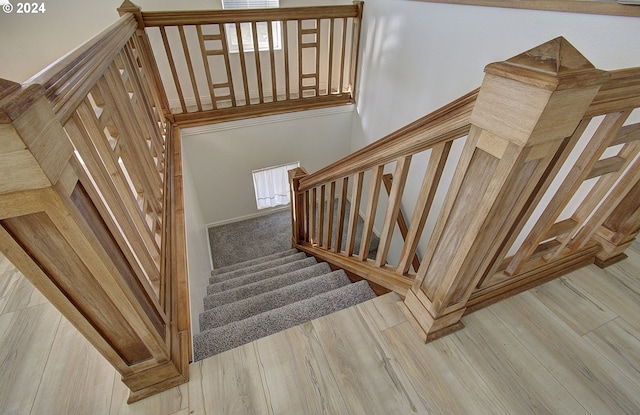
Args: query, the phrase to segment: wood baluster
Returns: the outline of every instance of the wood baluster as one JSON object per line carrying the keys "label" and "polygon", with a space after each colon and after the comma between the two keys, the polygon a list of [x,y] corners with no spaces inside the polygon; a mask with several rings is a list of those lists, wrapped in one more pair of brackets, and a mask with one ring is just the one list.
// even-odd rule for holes
{"label": "wood baluster", "polygon": [[234,23],[237,38],[238,40],[238,55],[240,60],[243,86],[245,97],[245,105],[250,107],[251,101],[249,92],[247,70],[246,64],[244,48],[244,44],[242,36],[241,24],[238,22]]}
{"label": "wood baluster", "polygon": [[315,186],[310,192],[310,205],[311,203],[310,209],[311,211],[309,221],[309,226],[310,230],[309,235],[309,241],[312,245],[317,243],[316,237],[317,203],[317,189]]}
{"label": "wood baluster", "polygon": [[[635,141],[625,144],[616,156],[601,160],[595,164],[589,176],[596,175],[600,177],[588,195],[571,217],[583,226],[567,244],[567,248],[573,250],[582,249],[591,239],[595,233],[625,198],[627,194],[640,179],[640,158],[633,162],[640,151],[640,141]],[[604,162],[607,168],[603,172],[600,162]],[[608,163],[612,158],[615,163]]]}
{"label": "wood baluster", "polygon": [[[210,66],[208,58],[209,54],[206,48],[205,42],[205,38],[202,29],[202,25],[196,25],[196,30],[199,42],[201,55],[203,62],[205,74],[209,91],[209,95],[210,97],[213,109],[217,109],[217,106],[213,84],[212,75],[212,70]],[[217,25],[221,33],[221,35],[225,28],[221,25]],[[227,59],[225,56],[225,60]]]}
{"label": "wood baluster", "polygon": [[171,49],[166,32],[165,26],[160,26],[160,31],[170,68],[180,103],[182,113],[188,112],[180,82],[178,74],[175,66],[175,62],[172,54]]}
{"label": "wood baluster", "polygon": [[[230,58],[229,46],[226,29],[224,24],[218,24],[219,29],[221,46],[221,53],[224,58],[225,69],[227,76],[227,82],[220,85],[229,88],[229,98],[230,98],[232,107],[237,107],[237,101],[233,79],[233,73],[231,69]],[[214,105],[214,108],[217,108],[217,105]],[[221,100],[225,97],[220,97]],[[214,91],[216,86],[214,85]]]}
{"label": "wood baluster", "polygon": [[332,181],[329,185],[329,190],[327,202],[328,208],[328,214],[327,233],[326,242],[324,247],[327,251],[332,249],[334,221],[336,198],[336,182]]}
{"label": "wood baluster", "polygon": [[332,87],[333,65],[334,43],[335,21],[337,19],[333,18],[330,21],[329,37],[328,41],[329,45],[328,60],[328,71],[327,90],[327,94],[330,95],[332,94]]}
{"label": "wood baluster", "polygon": [[435,196],[453,141],[447,141],[436,146],[432,149],[427,167],[418,196],[413,214],[410,222],[410,226],[403,236],[405,241],[400,256],[398,267],[396,272],[401,275],[407,274],[411,265],[416,272],[419,269],[420,263],[416,250],[434,200]]}
{"label": "wood baluster", "polygon": [[341,190],[338,202],[338,214],[336,226],[337,226],[337,233],[335,242],[332,249],[335,253],[341,252],[342,248],[342,241],[344,233],[345,219],[347,197],[349,178],[345,177],[342,181]]}
{"label": "wood baluster", "polygon": [[253,45],[254,59],[255,59],[256,75],[258,87],[258,93],[259,103],[264,103],[264,94],[263,87],[262,72],[260,54],[259,44],[257,36],[257,25],[256,21],[252,21],[251,24]]}
{"label": "wood baluster", "polygon": [[359,216],[359,212],[364,178],[364,172],[361,172],[354,175],[354,181],[352,187],[352,193],[350,205],[350,211],[349,216],[345,251],[347,256],[353,256],[357,228]]}
{"label": "wood baluster", "polygon": [[347,24],[347,18],[342,18],[342,26],[341,49],[340,67],[339,90],[339,94],[343,93],[344,78],[345,64],[346,44]]}
{"label": "wood baluster", "polygon": [[315,45],[316,43],[315,50],[316,53],[315,58],[315,97],[320,97],[320,69],[321,49],[320,51],[321,45],[321,38],[322,40],[321,31],[321,20],[317,17],[316,22]]}
{"label": "wood baluster", "polygon": [[320,185],[320,198],[319,202],[320,204],[318,222],[318,234],[317,247],[324,247],[324,231],[325,215],[326,207],[325,209],[326,201],[326,185]]}
{"label": "wood baluster", "polygon": [[357,70],[359,53],[360,33],[360,28],[364,2],[359,0],[354,1],[354,3],[358,8],[358,15],[353,18],[351,45],[351,55],[349,86],[349,93],[353,99],[355,96],[355,87],[357,80]]}
{"label": "wood baluster", "polygon": [[408,175],[411,160],[411,156],[398,158],[394,175],[394,182],[389,199],[389,204],[386,211],[380,238],[380,242],[377,253],[375,263],[377,267],[384,267],[387,261],[387,257],[389,252],[394,230],[396,225],[402,199],[402,196]]}
{"label": "wood baluster", "polygon": [[277,102],[277,86],[275,60],[275,55],[273,37],[273,21],[269,20],[267,23],[268,39],[271,74],[272,96],[272,102]]}
{"label": "wood baluster", "polygon": [[198,111],[202,111],[202,106],[194,73],[192,60],[190,56],[183,25],[179,25],[178,29],[182,45],[182,47],[191,83],[192,89],[194,93],[194,98],[195,98]]}
{"label": "wood baluster", "polygon": [[291,72],[289,60],[289,56],[290,50],[289,51],[288,31],[288,27],[289,21],[287,20],[282,21],[283,39],[284,68],[285,74],[285,100],[288,101],[291,99],[290,84],[290,76]]}
{"label": "wood baluster", "polygon": [[381,188],[381,183],[384,171],[384,164],[372,169],[372,174],[369,191],[363,228],[359,256],[360,261],[365,261],[368,259],[376,213],[379,202],[379,196]]}

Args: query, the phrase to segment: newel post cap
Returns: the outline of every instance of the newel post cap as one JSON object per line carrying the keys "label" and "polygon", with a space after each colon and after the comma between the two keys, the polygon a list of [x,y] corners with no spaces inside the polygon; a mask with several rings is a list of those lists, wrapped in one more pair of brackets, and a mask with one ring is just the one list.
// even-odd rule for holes
{"label": "newel post cap", "polygon": [[116,9],[121,17],[122,16],[127,13],[132,13],[135,17],[138,24],[138,29],[144,29],[144,23],[142,17],[142,8],[129,0],[124,0],[122,4]]}
{"label": "newel post cap", "polygon": [[488,64],[485,69],[485,73],[515,80],[549,90],[559,90],[571,88],[577,88],[600,84],[610,76],[608,72],[596,69],[592,63],[588,60],[568,41],[564,37],[560,36],[511,58],[503,62]]}

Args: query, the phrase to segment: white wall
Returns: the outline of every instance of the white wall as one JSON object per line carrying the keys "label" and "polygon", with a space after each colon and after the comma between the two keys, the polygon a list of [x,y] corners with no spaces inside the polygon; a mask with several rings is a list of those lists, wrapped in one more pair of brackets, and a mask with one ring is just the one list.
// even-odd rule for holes
{"label": "white wall", "polygon": [[189,281],[192,333],[199,333],[199,314],[203,312],[204,308],[202,299],[205,295],[211,268],[206,225],[197,197],[197,192],[193,183],[193,178],[188,163],[183,163],[183,183],[185,210],[185,220],[187,244],[187,254]]}
{"label": "white wall", "polygon": [[[38,14],[17,14],[15,6],[17,2],[13,0],[14,10],[11,14],[0,12],[0,78],[19,82],[23,82],[48,65],[102,31],[120,17],[116,10],[122,3],[120,0],[98,1],[92,0],[88,1],[66,0],[44,1],[46,12]],[[220,0],[192,0],[176,2],[168,0],[133,0],[145,10],[208,9],[220,8]]]}
{"label": "white wall", "polygon": [[334,108],[286,114],[183,130],[183,144],[185,161],[190,167],[205,221],[209,224],[224,222],[258,214],[253,187],[251,170],[299,161],[310,173],[346,155],[349,151],[352,111],[352,105]]}
{"label": "white wall", "polygon": [[[442,4],[405,0],[367,0],[364,7],[359,75],[357,89],[357,110],[353,120],[351,151],[356,150],[423,116],[480,86],[484,68],[488,63],[505,60],[558,36],[564,36],[599,69],[614,69],[640,65],[640,19],[636,18]],[[422,177],[420,173],[409,178],[402,210],[410,217]],[[412,161],[412,171],[425,170],[426,157],[418,157]],[[396,260],[399,246],[395,243],[389,258],[392,264]]]}
{"label": "white wall", "polygon": [[443,4],[406,0],[368,0],[364,7],[358,92],[357,116],[354,120],[354,134],[352,148],[357,149],[440,107],[479,86],[483,77],[483,69],[488,63],[504,60],[558,36],[564,36],[598,68],[611,69],[640,65],[640,18],[607,16]]}

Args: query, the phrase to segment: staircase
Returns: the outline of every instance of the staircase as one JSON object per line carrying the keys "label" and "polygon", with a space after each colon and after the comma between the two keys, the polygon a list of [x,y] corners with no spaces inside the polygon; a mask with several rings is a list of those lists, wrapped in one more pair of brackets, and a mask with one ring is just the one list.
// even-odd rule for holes
{"label": "staircase", "polygon": [[292,249],[217,269],[213,271],[204,301],[204,312],[199,315],[200,332],[194,336],[194,360],[198,361],[269,335],[357,304],[376,297],[366,281],[351,283],[343,270],[332,271],[327,263],[318,263],[316,259]]}

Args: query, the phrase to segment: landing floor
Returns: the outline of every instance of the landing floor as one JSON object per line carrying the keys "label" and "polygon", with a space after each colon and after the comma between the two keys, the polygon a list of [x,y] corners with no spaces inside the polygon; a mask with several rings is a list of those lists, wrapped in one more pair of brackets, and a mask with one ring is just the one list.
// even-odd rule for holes
{"label": "landing floor", "polygon": [[390,294],[191,365],[191,382],[132,405],[126,405],[127,391],[116,373],[78,333],[4,258],[0,259],[0,414],[333,414],[609,414],[640,413],[640,245],[637,241],[626,260],[603,271],[593,265],[462,318],[466,329],[424,346],[395,305],[396,295]]}

